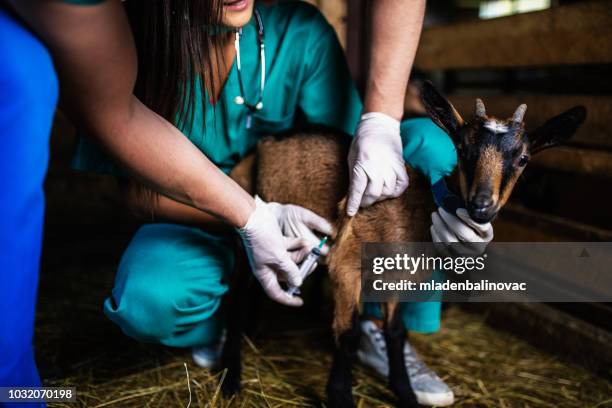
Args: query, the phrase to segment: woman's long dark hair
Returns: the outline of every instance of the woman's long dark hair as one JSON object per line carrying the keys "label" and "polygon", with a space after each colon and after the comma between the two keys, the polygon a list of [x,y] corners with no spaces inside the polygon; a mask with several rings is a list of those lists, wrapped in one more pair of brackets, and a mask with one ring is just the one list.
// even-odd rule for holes
{"label": "woman's long dark hair", "polygon": [[193,107],[195,102],[197,80],[201,81],[203,99],[205,86],[213,96],[215,92],[212,72],[219,69],[222,61],[221,46],[224,36],[214,34],[221,25],[223,0],[129,0],[124,3],[134,36],[138,53],[138,74],[135,91],[136,96],[151,109],[175,125],[191,127],[194,117]]}
{"label": "woman's long dark hair", "polygon": [[[197,92],[198,79],[202,88],[201,97],[205,97],[205,87],[211,95],[215,95],[214,70],[219,71],[223,61],[222,45],[225,35],[218,35],[221,25],[223,0],[127,0],[124,4],[130,23],[138,52],[138,72],[135,90],[135,95],[148,107],[177,127],[190,129],[195,118],[193,109]],[[133,185],[128,182],[121,182],[122,188],[134,186],[133,192],[144,207],[137,213],[155,219],[155,208],[158,202],[158,194],[139,184]],[[201,106],[205,106],[204,99]]]}

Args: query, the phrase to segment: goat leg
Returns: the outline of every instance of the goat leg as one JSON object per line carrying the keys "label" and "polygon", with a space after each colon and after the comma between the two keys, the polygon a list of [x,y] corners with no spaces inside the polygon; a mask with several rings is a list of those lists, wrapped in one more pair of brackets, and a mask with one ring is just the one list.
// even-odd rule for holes
{"label": "goat leg", "polygon": [[411,408],[419,406],[416,396],[411,386],[406,368],[404,354],[404,346],[406,339],[407,332],[404,326],[403,320],[397,303],[389,302],[384,308],[386,315],[384,326],[384,334],[388,356],[389,368],[389,374],[388,379],[389,383],[389,387],[398,399],[398,406],[404,408]]}
{"label": "goat leg", "polygon": [[224,300],[225,305],[226,335],[226,339],[221,356],[221,368],[226,370],[221,386],[222,393],[226,397],[230,397],[240,391],[241,385],[241,346],[242,334],[245,330],[249,320],[251,297],[250,295],[257,291],[252,289],[253,281],[244,252],[239,244],[236,253],[236,259],[234,271],[230,279],[230,289]]}
{"label": "goat leg", "polygon": [[352,317],[350,328],[340,334],[337,340],[334,352],[333,361],[326,389],[327,395],[328,406],[334,408],[341,408],[356,407],[352,395],[352,365],[355,359],[359,341],[360,330],[359,329],[358,314],[355,310]]}

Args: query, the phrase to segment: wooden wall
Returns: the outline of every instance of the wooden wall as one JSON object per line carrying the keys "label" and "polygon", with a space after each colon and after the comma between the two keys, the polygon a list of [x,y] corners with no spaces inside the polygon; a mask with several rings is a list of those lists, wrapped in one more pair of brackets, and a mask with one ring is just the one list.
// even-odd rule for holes
{"label": "wooden wall", "polygon": [[326,18],[334,28],[343,47],[346,48],[346,43],[347,35],[346,31],[347,11],[347,0],[304,0],[318,7]]}

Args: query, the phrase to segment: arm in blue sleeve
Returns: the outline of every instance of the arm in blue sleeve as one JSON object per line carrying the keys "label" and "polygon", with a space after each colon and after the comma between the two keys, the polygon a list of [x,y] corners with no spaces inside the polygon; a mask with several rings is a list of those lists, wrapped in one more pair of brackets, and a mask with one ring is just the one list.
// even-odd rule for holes
{"label": "arm in blue sleeve", "polygon": [[404,159],[412,168],[428,177],[432,185],[442,178],[451,174],[456,166],[457,160],[456,151],[453,143],[449,136],[428,118],[416,118],[402,121],[400,128],[403,146],[403,155]]}

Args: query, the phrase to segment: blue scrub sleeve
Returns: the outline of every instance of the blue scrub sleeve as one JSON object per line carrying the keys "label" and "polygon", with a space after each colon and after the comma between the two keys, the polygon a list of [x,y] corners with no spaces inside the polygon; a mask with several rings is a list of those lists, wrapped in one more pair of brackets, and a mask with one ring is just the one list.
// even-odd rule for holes
{"label": "blue scrub sleeve", "polygon": [[450,137],[428,118],[417,118],[402,121],[400,130],[403,146],[403,153],[404,159],[412,168],[428,177],[431,184],[433,184],[452,173],[456,165],[457,161],[456,149]]}
{"label": "blue scrub sleeve", "polygon": [[304,58],[306,70],[298,99],[298,105],[305,115],[309,123],[320,124],[337,128],[351,135],[355,132],[362,110],[362,104],[349,70],[344,53],[334,30],[318,11],[309,21],[308,51]]}

